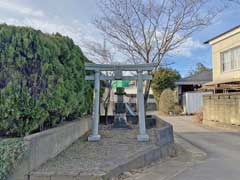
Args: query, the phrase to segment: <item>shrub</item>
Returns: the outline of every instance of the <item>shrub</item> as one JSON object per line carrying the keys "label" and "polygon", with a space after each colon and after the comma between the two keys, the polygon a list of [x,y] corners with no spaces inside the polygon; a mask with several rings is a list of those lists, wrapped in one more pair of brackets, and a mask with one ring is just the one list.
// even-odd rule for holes
{"label": "shrub", "polygon": [[157,103],[159,103],[160,96],[163,91],[164,90],[168,88],[173,89],[175,88],[175,82],[181,78],[180,73],[175,70],[174,69],[161,67],[154,73],[154,76],[152,82],[152,87],[151,85],[154,94],[155,100],[156,98]]}
{"label": "shrub", "polygon": [[16,139],[6,139],[0,140],[0,179],[2,180],[6,180],[12,169],[14,169],[17,163],[22,157],[24,153],[25,149],[25,145],[23,140],[18,138],[19,139],[15,138]]}
{"label": "shrub", "polygon": [[176,92],[170,89],[165,89],[161,94],[159,101],[159,109],[160,113],[165,114],[165,115],[168,114],[172,113],[173,114],[180,114],[182,111],[181,107],[177,104],[177,101]]}
{"label": "shrub", "polygon": [[41,128],[54,126],[57,123],[77,117],[91,110],[92,100],[92,83],[84,81],[85,75],[84,64],[87,60],[78,46],[74,45],[72,40],[59,34],[49,35],[29,28],[4,25],[0,25],[0,130],[1,134],[9,135],[22,136],[30,133],[34,130]]}

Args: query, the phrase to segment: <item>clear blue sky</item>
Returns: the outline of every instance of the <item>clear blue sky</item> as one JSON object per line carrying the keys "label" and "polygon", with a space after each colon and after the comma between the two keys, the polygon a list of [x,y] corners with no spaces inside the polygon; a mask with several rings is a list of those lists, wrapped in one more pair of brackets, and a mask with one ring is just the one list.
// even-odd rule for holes
{"label": "clear blue sky", "polygon": [[[10,0],[0,0],[0,22],[3,23],[28,26],[50,33],[59,32],[70,37],[79,45],[85,40],[95,40],[101,37],[95,28],[91,23],[94,16],[97,16],[97,9],[96,0]],[[173,63],[172,67],[176,69],[184,76],[191,70],[193,69],[196,63],[200,62],[209,67],[211,67],[211,49],[209,45],[203,45],[203,42],[235,26],[240,24],[239,14],[240,10],[240,6],[235,6],[235,7],[227,10],[220,16],[216,19],[214,21],[212,25],[202,31],[195,33],[191,39],[186,43],[181,54],[170,58]]]}

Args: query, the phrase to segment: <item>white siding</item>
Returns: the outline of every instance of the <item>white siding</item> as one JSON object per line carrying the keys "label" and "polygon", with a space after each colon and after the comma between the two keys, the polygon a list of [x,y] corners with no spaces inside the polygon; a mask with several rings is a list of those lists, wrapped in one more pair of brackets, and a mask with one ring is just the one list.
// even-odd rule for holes
{"label": "white siding", "polygon": [[212,92],[186,92],[185,94],[184,92],[183,99],[183,105],[184,113],[187,114],[191,114],[196,113],[201,107],[202,109],[203,103],[203,96],[208,94],[212,94]]}

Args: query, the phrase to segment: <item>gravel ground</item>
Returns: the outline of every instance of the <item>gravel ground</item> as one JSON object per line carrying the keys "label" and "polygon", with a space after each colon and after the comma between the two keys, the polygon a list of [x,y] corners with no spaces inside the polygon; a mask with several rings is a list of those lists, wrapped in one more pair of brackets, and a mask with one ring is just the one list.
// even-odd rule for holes
{"label": "gravel ground", "polygon": [[156,139],[155,138],[154,129],[146,130],[150,137],[150,142],[138,142],[136,138],[138,133],[138,128],[133,126],[133,129],[111,129],[105,126],[100,126],[100,133],[102,137],[101,141],[97,142],[90,142],[86,141],[86,138],[78,140],[66,150],[56,157],[48,162],[33,173],[42,174],[51,173],[64,174],[79,173],[90,175],[100,175],[105,172],[127,161],[131,157],[139,153],[141,153],[157,146],[155,144]]}

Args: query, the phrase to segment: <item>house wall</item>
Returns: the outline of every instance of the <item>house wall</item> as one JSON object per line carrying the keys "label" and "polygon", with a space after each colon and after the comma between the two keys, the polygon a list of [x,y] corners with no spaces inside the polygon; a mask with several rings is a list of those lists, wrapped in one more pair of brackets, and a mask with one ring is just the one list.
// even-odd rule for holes
{"label": "house wall", "polygon": [[[137,104],[137,87],[135,86],[125,87],[125,92],[127,95],[128,96],[124,96],[124,103]],[[114,115],[115,104],[117,101],[117,95],[115,95],[116,89],[112,89],[111,92],[110,99],[110,103],[108,109],[108,115]],[[147,102],[147,111],[154,111],[158,108],[156,108],[156,103],[155,98],[154,98],[152,89],[150,89],[149,96]],[[108,93],[108,89],[106,87],[105,90],[103,94],[103,96],[101,100],[100,107],[100,115],[104,116],[105,114],[104,103],[103,103]]]}
{"label": "house wall", "polygon": [[204,106],[203,111],[203,123],[208,124],[212,122],[214,122],[218,124],[229,125],[240,125],[240,120],[239,116],[240,112],[240,93],[235,93],[233,94],[223,94],[205,95],[203,99]]}
{"label": "house wall", "polygon": [[227,72],[221,72],[221,59],[220,55],[222,51],[223,52],[232,48],[240,46],[240,32],[236,32],[236,34],[234,34],[231,36],[216,42],[213,43],[215,44],[211,44],[212,46],[212,53],[213,71],[213,81],[228,81],[238,78],[239,80],[240,76],[240,69]]}

